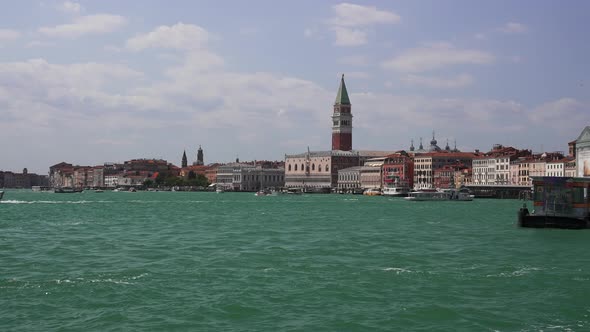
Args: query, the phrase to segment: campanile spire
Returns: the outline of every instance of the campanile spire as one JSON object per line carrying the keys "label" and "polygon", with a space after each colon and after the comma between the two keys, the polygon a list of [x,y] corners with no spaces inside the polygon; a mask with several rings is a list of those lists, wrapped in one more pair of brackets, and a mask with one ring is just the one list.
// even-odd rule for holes
{"label": "campanile spire", "polygon": [[352,150],[352,122],[351,105],[344,79],[344,73],[341,78],[340,84],[333,109],[333,113],[332,118],[333,122],[332,131],[332,150],[339,150],[348,151]]}

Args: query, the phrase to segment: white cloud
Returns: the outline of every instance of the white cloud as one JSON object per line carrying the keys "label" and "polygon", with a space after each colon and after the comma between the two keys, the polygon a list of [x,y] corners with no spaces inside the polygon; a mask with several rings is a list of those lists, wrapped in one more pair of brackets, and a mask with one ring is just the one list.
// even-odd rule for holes
{"label": "white cloud", "polygon": [[333,45],[342,46],[357,46],[362,45],[367,43],[367,34],[362,30],[336,26],[331,28],[335,33],[336,39]]}
{"label": "white cloud", "polygon": [[57,9],[63,12],[73,14],[79,14],[82,9],[81,5],[79,3],[68,1],[63,2],[57,5]]}
{"label": "white cloud", "polygon": [[509,22],[504,25],[501,27],[497,29],[500,31],[509,34],[520,34],[528,32],[528,27],[523,24],[514,22]]}
{"label": "white cloud", "polygon": [[379,10],[375,7],[371,6],[364,6],[346,3],[343,3],[332,6],[335,16],[327,21],[330,30],[334,32],[336,38],[334,44],[338,46],[358,46],[368,43],[367,32],[369,27],[380,24],[394,24],[400,21],[400,16],[393,12],[383,10]]}
{"label": "white cloud", "polygon": [[0,29],[0,42],[7,41],[12,41],[18,39],[21,35],[22,34],[18,31],[10,29]]}
{"label": "white cloud", "polygon": [[92,15],[82,16],[74,18],[73,23],[58,25],[54,27],[42,27],[38,29],[40,33],[51,37],[70,38],[75,38],[90,34],[100,34],[109,33],[117,30],[126,24],[127,20],[123,17],[118,15],[104,14],[96,14]]}
{"label": "white cloud", "polygon": [[447,78],[427,76],[413,75],[408,75],[402,78],[402,81],[410,85],[422,86],[432,88],[457,88],[469,86],[473,83],[473,79],[470,75],[466,74],[462,74],[455,77]]}
{"label": "white cloud", "polygon": [[354,27],[367,26],[377,24],[394,24],[400,22],[400,16],[393,12],[383,10],[379,10],[375,7],[371,6],[364,6],[346,3],[341,3],[332,7],[335,14],[335,16],[329,20],[330,24],[336,26]]}
{"label": "white cloud", "polygon": [[135,51],[139,51],[148,48],[167,48],[184,50],[197,49],[203,48],[210,39],[210,34],[200,26],[189,24],[178,23],[172,26],[161,26],[146,34],[136,36],[128,40],[126,44],[127,48]]}
{"label": "white cloud", "polygon": [[489,64],[495,61],[495,57],[490,53],[478,50],[462,49],[458,49],[447,43],[439,43],[424,46],[419,48],[411,49],[394,58],[383,62],[382,66],[387,69],[405,72],[421,72],[450,66],[468,64]]}

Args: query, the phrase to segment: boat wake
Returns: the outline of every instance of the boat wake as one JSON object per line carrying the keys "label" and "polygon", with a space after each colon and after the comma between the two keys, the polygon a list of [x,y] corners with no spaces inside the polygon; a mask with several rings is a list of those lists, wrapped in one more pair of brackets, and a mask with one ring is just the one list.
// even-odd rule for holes
{"label": "boat wake", "polygon": [[1,204],[83,204],[104,203],[112,203],[115,201],[84,201],[86,200],[78,201],[30,201],[10,200],[6,200],[4,201],[0,201]]}

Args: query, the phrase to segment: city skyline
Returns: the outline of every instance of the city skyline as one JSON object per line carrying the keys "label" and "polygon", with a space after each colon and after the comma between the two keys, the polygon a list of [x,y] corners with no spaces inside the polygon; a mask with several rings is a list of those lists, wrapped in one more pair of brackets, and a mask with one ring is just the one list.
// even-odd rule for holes
{"label": "city skyline", "polygon": [[45,175],[49,166],[65,160],[88,166],[137,158],[162,158],[178,165],[184,149],[191,164],[200,144],[206,152],[206,163],[236,160],[280,160],[287,154],[311,150],[329,150],[332,109],[340,78],[344,74],[354,114],[354,149],[394,150],[407,149],[421,137],[428,143],[433,129],[439,142],[457,142],[458,149],[488,151],[495,143],[538,151],[567,151],[567,146],[589,122],[590,50],[583,35],[589,28],[584,16],[590,8],[590,3],[579,1],[562,4],[548,1],[492,2],[447,1],[397,2],[378,1],[347,3],[337,1],[282,3],[280,7],[270,1],[234,3],[178,1],[173,8],[166,2],[23,1],[6,6],[1,14],[0,37],[0,170],[28,170]]}

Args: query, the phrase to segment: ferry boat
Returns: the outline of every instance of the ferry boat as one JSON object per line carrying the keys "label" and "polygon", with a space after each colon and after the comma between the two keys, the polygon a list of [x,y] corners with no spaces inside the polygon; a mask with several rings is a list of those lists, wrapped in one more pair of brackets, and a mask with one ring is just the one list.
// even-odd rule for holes
{"label": "ferry boat", "polygon": [[408,197],[404,198],[409,201],[472,201],[474,197],[471,193],[468,188],[464,187],[458,189],[450,188],[452,189],[442,189],[438,190],[434,189],[430,190],[413,191],[408,194]]}
{"label": "ferry boat", "polygon": [[590,228],[590,178],[570,177],[533,177],[533,211],[529,211],[525,203],[518,213],[518,224],[522,227],[545,228],[556,228],[577,229]]}

